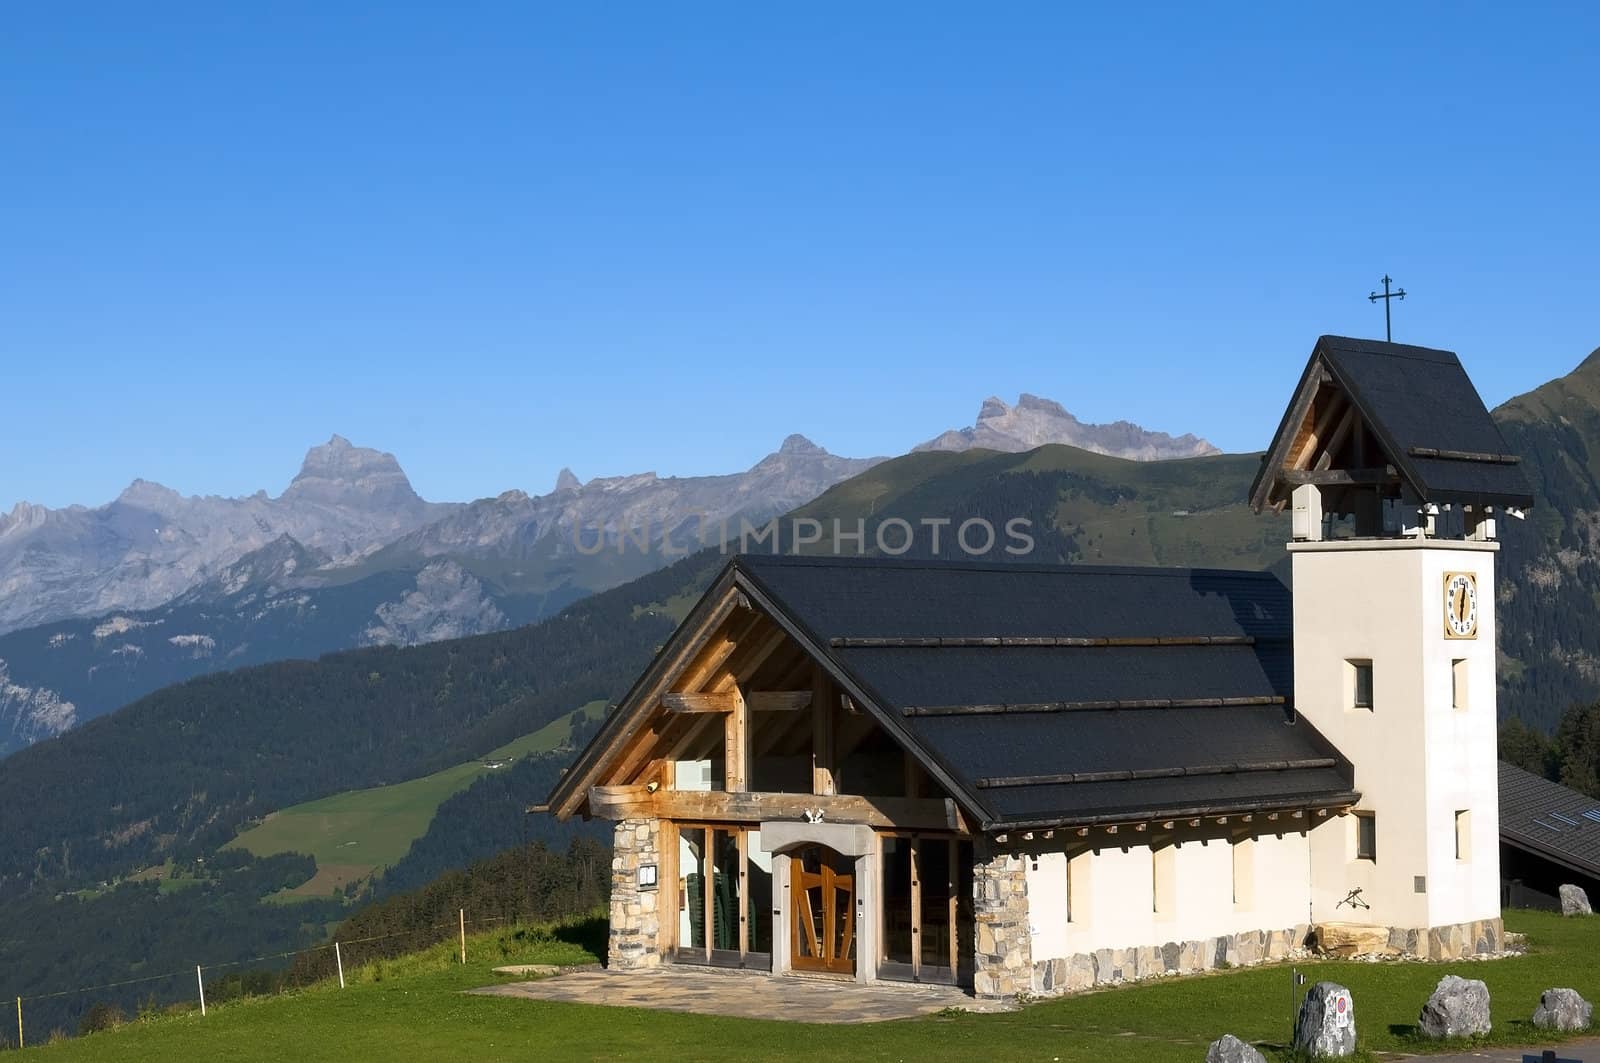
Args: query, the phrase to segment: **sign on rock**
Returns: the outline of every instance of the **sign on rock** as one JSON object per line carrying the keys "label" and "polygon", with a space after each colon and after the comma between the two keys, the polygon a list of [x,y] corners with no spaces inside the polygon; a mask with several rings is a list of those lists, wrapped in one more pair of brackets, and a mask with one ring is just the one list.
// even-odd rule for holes
{"label": "sign on rock", "polygon": [[1335,998],[1335,1024],[1337,1028],[1347,1028],[1351,1021],[1351,998],[1349,992],[1339,992]]}

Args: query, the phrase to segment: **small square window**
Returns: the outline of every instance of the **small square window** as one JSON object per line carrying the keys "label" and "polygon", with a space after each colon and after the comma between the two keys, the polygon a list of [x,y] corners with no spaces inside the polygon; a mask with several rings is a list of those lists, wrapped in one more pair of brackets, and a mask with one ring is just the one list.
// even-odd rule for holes
{"label": "small square window", "polygon": [[1452,670],[1451,674],[1452,686],[1452,708],[1459,710],[1464,710],[1468,708],[1468,662],[1464,659],[1452,660]]}
{"label": "small square window", "polygon": [[1353,708],[1372,710],[1374,706],[1373,666],[1371,660],[1351,660],[1346,663],[1350,694],[1350,703]]}
{"label": "small square window", "polygon": [[1356,824],[1356,859],[1376,861],[1376,842],[1375,815],[1369,812],[1365,813],[1357,812],[1355,816]]}

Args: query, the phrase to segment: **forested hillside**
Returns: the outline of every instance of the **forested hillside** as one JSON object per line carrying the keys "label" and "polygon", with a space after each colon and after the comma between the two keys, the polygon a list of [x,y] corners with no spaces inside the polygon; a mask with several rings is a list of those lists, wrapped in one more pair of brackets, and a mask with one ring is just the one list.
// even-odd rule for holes
{"label": "forested hillside", "polygon": [[1503,547],[1498,595],[1501,654],[1501,712],[1524,720],[1543,732],[1554,729],[1568,706],[1600,698],[1600,510],[1600,351],[1595,352],[1570,374],[1504,404],[1493,412],[1512,451],[1521,456],[1539,499],[1526,521],[1501,520]]}

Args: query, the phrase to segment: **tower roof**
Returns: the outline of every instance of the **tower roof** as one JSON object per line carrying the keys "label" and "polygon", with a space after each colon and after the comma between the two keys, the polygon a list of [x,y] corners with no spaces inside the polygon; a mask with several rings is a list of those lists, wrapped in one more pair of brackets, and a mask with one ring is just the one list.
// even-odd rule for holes
{"label": "tower roof", "polygon": [[1296,486],[1310,482],[1322,485],[1390,484],[1407,486],[1421,501],[1527,508],[1534,502],[1529,482],[1454,352],[1379,341],[1325,335],[1318,340],[1251,490],[1249,502],[1256,510],[1283,503]]}

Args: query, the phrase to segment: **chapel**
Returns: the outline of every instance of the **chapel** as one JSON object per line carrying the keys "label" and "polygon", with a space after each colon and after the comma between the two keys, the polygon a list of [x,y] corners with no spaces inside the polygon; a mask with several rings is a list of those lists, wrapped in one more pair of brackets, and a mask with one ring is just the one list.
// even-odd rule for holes
{"label": "chapel", "polygon": [[1264,961],[1321,939],[1382,941],[1389,952],[1443,960],[1501,949],[1497,789],[1494,565],[1497,527],[1532,506],[1531,488],[1455,354],[1421,347],[1329,336],[1318,339],[1246,501],[1255,509],[1290,512],[1290,584],[1267,572],[746,554],[733,556],[548,798],[552,814],[615,820],[609,965],[619,971],[682,963],[874,981],[949,982],[998,999]]}

